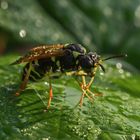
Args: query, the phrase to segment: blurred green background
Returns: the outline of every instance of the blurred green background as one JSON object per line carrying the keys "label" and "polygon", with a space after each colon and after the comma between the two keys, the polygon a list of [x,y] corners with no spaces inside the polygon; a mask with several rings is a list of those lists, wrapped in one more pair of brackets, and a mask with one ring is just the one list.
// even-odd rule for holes
{"label": "blurred green background", "polygon": [[[119,0],[115,1],[111,0],[22,0],[0,0],[0,109],[0,139],[9,140],[13,139],[36,140],[84,140],[92,140],[96,139],[101,140],[140,140],[140,61],[140,0]],[[30,82],[27,88],[21,96],[17,98],[13,96],[17,89],[20,83],[20,74],[21,76],[23,66],[9,66],[9,64],[18,58],[18,56],[23,54],[28,51],[28,49],[41,44],[56,44],[58,43],[79,43],[81,44],[90,51],[95,51],[103,57],[111,55],[122,54],[126,53],[129,57],[119,60],[111,60],[104,64],[107,70],[105,74],[98,72],[91,90],[95,92],[101,92],[104,96],[95,100],[94,104],[90,103],[86,98],[82,108],[73,109],[80,98],[81,91],[77,83],[70,77],[62,77],[62,79],[58,79],[53,81],[54,97],[51,109],[46,113],[42,112],[47,103],[48,93],[47,82],[42,81],[32,84]]]}

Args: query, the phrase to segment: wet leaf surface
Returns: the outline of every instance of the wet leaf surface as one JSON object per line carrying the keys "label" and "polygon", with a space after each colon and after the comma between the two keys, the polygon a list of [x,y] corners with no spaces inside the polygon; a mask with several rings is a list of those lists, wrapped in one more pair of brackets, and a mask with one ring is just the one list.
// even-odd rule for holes
{"label": "wet leaf surface", "polygon": [[[0,115],[1,123],[0,125],[1,133],[0,137],[5,139],[41,139],[45,138],[52,139],[97,139],[117,139],[130,138],[140,136],[140,90],[139,86],[140,82],[140,78],[125,70],[124,69],[122,74],[118,69],[113,66],[106,65],[107,72],[103,75],[98,72],[96,76],[95,82],[92,87],[92,91],[97,92],[103,93],[103,97],[96,97],[93,104],[86,98],[84,99],[84,103],[82,108],[75,106],[78,102],[82,93],[76,81],[72,77],[68,77],[64,76],[59,79],[53,80],[53,84],[54,96],[50,109],[44,112],[44,110],[47,106],[48,92],[49,87],[48,86],[47,80],[34,83],[29,83],[27,88],[22,93],[19,97],[15,97],[14,94],[18,87],[20,82],[20,78],[21,72],[23,66],[8,66],[9,62],[15,57],[13,56],[5,56],[5,60],[8,60],[0,66],[0,76],[1,74],[0,83],[1,83],[0,90],[0,108],[1,106]],[[4,60],[4,56],[1,60]]]}

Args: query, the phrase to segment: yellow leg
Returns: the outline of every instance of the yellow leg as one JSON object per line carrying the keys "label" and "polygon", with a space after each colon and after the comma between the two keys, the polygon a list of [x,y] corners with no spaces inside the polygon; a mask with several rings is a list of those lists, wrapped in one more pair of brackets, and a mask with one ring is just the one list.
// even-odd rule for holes
{"label": "yellow leg", "polygon": [[83,104],[84,95],[85,96],[87,96],[90,101],[93,101],[93,99],[87,94],[85,89],[83,88],[86,87],[86,83],[85,76],[82,76],[82,83],[79,83],[83,93],[82,94],[81,99],[80,97],[79,105],[82,106]]}
{"label": "yellow leg", "polygon": [[94,80],[94,76],[93,76],[90,81],[86,86],[85,88],[89,89],[92,84]]}
{"label": "yellow leg", "polygon": [[19,96],[20,94],[25,88],[27,84],[30,74],[32,66],[31,62],[30,64],[29,62],[29,67],[26,71],[25,69],[26,74],[18,90],[15,94],[15,96]]}
{"label": "yellow leg", "polygon": [[[85,96],[87,96],[90,101],[93,102],[94,97],[98,96],[102,96],[102,94],[98,93],[100,94],[91,92],[89,88],[90,88],[94,80],[94,76],[93,76],[88,84],[86,84],[85,76],[82,76],[82,83],[79,83],[80,87],[81,87],[82,91],[83,92],[79,102],[79,105],[82,106],[83,102],[84,95]],[[91,94],[91,96],[88,95]]]}
{"label": "yellow leg", "polygon": [[53,92],[52,88],[51,79],[49,79],[49,87],[50,85],[49,93],[49,97],[48,102],[47,109],[50,107],[52,98],[53,98]]}
{"label": "yellow leg", "polygon": [[83,92],[79,102],[79,104],[81,107],[83,103],[83,99],[84,97],[86,92],[84,90],[84,86],[86,85],[85,76],[82,76],[82,84],[81,82],[80,86]]}
{"label": "yellow leg", "polygon": [[83,100],[85,93],[83,92],[79,102],[79,105],[82,106],[83,102]]}
{"label": "yellow leg", "polygon": [[93,72],[92,75],[90,82],[87,84],[85,88],[88,89],[89,89],[92,84],[94,80],[97,69],[97,67],[95,67]]}
{"label": "yellow leg", "polygon": [[100,96],[104,96],[100,93],[95,93],[91,92],[88,88],[86,91],[91,94],[92,94],[93,97]]}

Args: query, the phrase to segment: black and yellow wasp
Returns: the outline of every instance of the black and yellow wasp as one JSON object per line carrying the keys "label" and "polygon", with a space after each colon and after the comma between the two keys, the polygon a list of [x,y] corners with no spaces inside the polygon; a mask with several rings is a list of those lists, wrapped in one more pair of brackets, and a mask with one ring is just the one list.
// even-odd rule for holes
{"label": "black and yellow wasp", "polygon": [[[46,76],[49,78],[49,88],[50,86],[48,104],[47,108],[49,108],[53,96],[52,87],[51,81],[52,77],[56,77],[56,73],[64,74],[68,75],[79,76],[81,77],[81,82],[79,82],[79,84],[83,93],[80,99],[79,104],[82,106],[84,96],[87,96],[91,101],[94,96],[98,95],[90,91],[90,87],[93,82],[97,68],[100,67],[104,71],[105,71],[104,66],[103,68],[102,62],[109,59],[117,57],[121,57],[125,55],[121,55],[110,57],[105,59],[101,59],[101,58],[98,54],[91,52],[86,53],[86,49],[79,44],[57,44],[55,45],[44,45],[36,47],[32,49],[25,55],[21,57],[16,61],[11,64],[12,65],[23,63],[27,63],[26,64],[23,70],[22,81],[18,91],[16,93],[17,96],[21,94],[19,93],[24,90],[27,84],[28,80],[35,81],[41,79]],[[85,76],[90,76],[91,78],[89,82],[90,83],[86,83]]]}

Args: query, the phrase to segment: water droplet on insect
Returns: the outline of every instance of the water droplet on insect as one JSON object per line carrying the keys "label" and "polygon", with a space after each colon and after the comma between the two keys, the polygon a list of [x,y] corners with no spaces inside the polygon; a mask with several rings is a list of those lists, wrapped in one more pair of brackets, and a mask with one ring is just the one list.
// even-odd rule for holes
{"label": "water droplet on insect", "polygon": [[2,0],[0,4],[0,7],[4,10],[8,9],[8,2],[3,0]]}
{"label": "water droplet on insect", "polygon": [[26,36],[26,31],[23,29],[21,29],[19,33],[20,37],[23,38]]}

